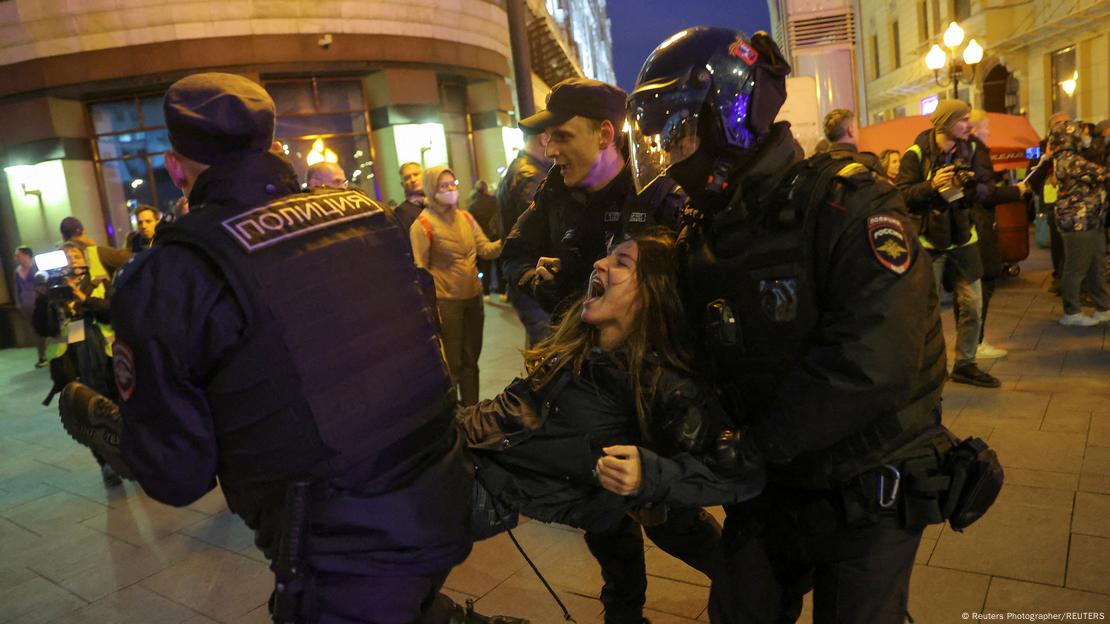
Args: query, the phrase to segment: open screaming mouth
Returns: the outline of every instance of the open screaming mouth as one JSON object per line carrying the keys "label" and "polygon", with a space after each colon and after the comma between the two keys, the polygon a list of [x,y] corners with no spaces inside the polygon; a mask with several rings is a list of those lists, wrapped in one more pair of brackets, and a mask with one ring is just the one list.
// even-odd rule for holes
{"label": "open screaming mouth", "polygon": [[599,298],[604,295],[606,289],[605,286],[596,274],[591,276],[587,292],[586,300],[588,301]]}

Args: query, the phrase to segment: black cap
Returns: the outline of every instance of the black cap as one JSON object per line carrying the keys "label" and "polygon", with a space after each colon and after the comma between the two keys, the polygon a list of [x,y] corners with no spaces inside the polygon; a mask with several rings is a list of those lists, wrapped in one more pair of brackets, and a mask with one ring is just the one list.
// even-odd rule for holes
{"label": "black cap", "polygon": [[273,140],[275,120],[275,105],[268,93],[258,84],[242,76],[224,73],[202,73],[191,75],[176,82],[166,92],[163,105],[170,141],[175,151],[189,159],[208,165],[218,164],[243,153],[268,150]]}
{"label": "black cap", "polygon": [[578,78],[571,78],[556,84],[547,98],[547,109],[539,112],[519,122],[521,128],[537,133],[548,127],[564,123],[575,115],[597,120],[609,120],[619,132],[623,124],[627,93],[617,86],[593,80]]}

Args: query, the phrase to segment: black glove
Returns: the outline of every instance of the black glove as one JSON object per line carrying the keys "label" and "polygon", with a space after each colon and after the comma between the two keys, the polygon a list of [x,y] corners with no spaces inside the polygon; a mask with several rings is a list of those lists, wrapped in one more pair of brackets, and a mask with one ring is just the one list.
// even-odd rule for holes
{"label": "black glove", "polygon": [[762,454],[755,448],[750,436],[740,431],[726,430],[718,438],[716,448],[712,458],[710,468],[720,475],[735,478],[761,471],[765,465],[766,461]]}
{"label": "black glove", "polygon": [[64,428],[74,440],[88,447],[113,468],[121,477],[134,480],[134,476],[123,460],[119,446],[119,438],[122,427],[122,421],[118,406],[111,400],[79,382],[72,382],[63,389],[59,402],[59,414]]}

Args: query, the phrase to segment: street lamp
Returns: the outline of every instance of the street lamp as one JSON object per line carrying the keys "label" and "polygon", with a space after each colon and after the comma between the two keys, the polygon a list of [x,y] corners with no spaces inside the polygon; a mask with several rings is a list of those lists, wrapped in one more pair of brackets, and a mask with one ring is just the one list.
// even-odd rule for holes
{"label": "street lamp", "polygon": [[[963,41],[965,32],[956,22],[951,22],[943,35],[943,43],[948,49],[947,53],[939,44],[934,44],[926,56],[925,61],[928,68],[934,72],[934,78],[937,85],[946,88],[950,83],[953,88],[953,98],[958,99],[958,86],[966,66],[970,68],[969,76],[973,78],[978,64],[983,59],[984,49],[975,39],[971,39],[963,51],[961,63],[956,54],[956,50]],[[948,65],[948,76],[943,83],[939,76],[939,71]]]}

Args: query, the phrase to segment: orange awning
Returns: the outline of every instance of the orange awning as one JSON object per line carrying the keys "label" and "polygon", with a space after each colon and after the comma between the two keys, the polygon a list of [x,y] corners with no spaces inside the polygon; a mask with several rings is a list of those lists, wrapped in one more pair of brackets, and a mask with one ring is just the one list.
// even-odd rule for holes
{"label": "orange awning", "polygon": [[[990,139],[987,143],[991,150],[992,160],[996,169],[1020,168],[1026,166],[1028,160],[1025,156],[1025,149],[1038,145],[1040,139],[1024,116],[995,113],[988,113],[990,124]],[[929,118],[924,116],[914,116],[901,118],[860,128],[859,149],[879,154],[885,149],[896,149],[903,152],[912,144],[918,134],[930,127]]]}

